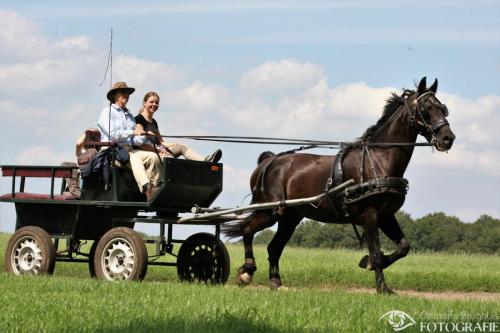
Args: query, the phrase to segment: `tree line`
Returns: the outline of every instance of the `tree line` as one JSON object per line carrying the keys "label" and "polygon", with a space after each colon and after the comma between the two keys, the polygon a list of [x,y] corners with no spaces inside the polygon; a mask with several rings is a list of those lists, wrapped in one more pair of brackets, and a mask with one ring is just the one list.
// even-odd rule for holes
{"label": "tree line", "polygon": [[[482,215],[474,223],[465,223],[456,217],[447,215],[441,212],[430,214],[414,220],[407,212],[399,212],[395,215],[406,237],[411,243],[412,251],[440,251],[466,253],[500,254],[500,220],[487,215]],[[293,246],[313,248],[336,248],[359,249],[360,245],[355,233],[351,224],[343,225],[321,223],[310,220],[306,220],[297,227],[288,245]],[[268,229],[256,235],[254,244],[268,244],[274,234],[273,229]],[[395,248],[394,243],[380,231],[381,244],[384,249],[391,250]],[[362,228],[358,227],[360,235],[362,235]]]}

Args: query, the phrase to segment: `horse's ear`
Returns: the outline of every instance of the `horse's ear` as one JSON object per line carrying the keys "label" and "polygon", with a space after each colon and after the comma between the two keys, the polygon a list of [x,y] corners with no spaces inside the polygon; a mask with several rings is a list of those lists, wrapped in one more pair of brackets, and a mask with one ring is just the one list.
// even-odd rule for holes
{"label": "horse's ear", "polygon": [[437,91],[438,83],[437,77],[434,82],[429,88],[429,90],[433,92],[434,93],[438,92]]}
{"label": "horse's ear", "polygon": [[418,85],[418,86],[417,90],[419,95],[423,94],[425,92],[426,88],[426,77],[423,77]]}

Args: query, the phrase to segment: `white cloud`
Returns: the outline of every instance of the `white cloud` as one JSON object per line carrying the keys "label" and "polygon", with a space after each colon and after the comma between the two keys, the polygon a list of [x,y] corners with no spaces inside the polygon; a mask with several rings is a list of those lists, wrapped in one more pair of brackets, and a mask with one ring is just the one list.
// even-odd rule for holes
{"label": "white cloud", "polygon": [[480,97],[475,100],[467,99],[454,95],[443,93],[439,95],[443,103],[446,104],[450,112],[449,120],[452,125],[452,130],[456,130],[457,140],[471,143],[477,145],[499,145],[498,129],[500,128],[500,96],[484,96]]}
{"label": "white cloud", "polygon": [[465,170],[500,176],[500,150],[488,150],[473,148],[465,143],[455,143],[453,147],[446,153],[436,152],[430,155],[427,149],[416,149],[411,163],[418,165],[443,169],[454,170]]}
{"label": "white cloud", "polygon": [[148,91],[157,91],[159,87],[175,85],[184,77],[182,73],[177,67],[160,62],[151,61],[127,55],[121,55],[117,56],[113,65],[116,72],[114,75],[114,82],[119,81],[126,81],[129,85],[134,87],[139,91],[144,91],[144,95]]}
{"label": "white cloud", "polygon": [[71,37],[65,38],[60,41],[54,44],[63,49],[74,49],[82,51],[86,51],[92,48],[92,41],[86,36],[77,36],[75,37]]}
{"label": "white cloud", "polygon": [[385,102],[396,89],[391,87],[376,88],[368,86],[365,82],[357,82],[338,86],[332,89],[329,95],[329,108],[333,116],[345,116],[359,119],[376,118],[378,119],[382,114],[382,112]]}
{"label": "white cloud", "polygon": [[19,16],[16,12],[0,9],[0,20],[1,24],[0,35],[0,61],[7,61],[37,57],[41,54],[44,54],[47,46],[47,41],[39,35],[35,25],[30,21]]}
{"label": "white cloud", "polygon": [[245,191],[250,192],[250,185],[249,185],[251,173],[253,172],[253,170],[245,169],[239,169],[234,167],[229,164],[224,164],[224,191],[244,192]]}
{"label": "white cloud", "polygon": [[77,58],[57,59],[56,60],[42,59],[28,63],[4,64],[0,65],[0,86],[9,86],[9,94],[16,94],[37,93],[41,95],[49,91],[64,89],[69,93],[77,87],[83,89],[88,82],[96,73],[94,69],[98,62],[95,57],[81,57]]}
{"label": "white cloud", "polygon": [[381,116],[385,101],[394,89],[390,88],[373,88],[362,82],[343,85],[331,88],[324,77],[306,87],[299,93],[291,93],[281,97],[276,102],[268,101],[264,96],[256,94],[249,98],[238,100],[232,98],[230,107],[221,111],[228,120],[236,125],[262,132],[267,132],[272,130],[275,135],[281,135],[297,137],[297,135],[316,137],[320,136],[324,139],[335,140],[349,140],[361,135],[362,131]]}
{"label": "white cloud", "polygon": [[279,61],[269,61],[242,74],[240,81],[242,87],[253,91],[266,93],[279,92],[306,88],[313,84],[323,77],[324,73],[323,68],[319,65],[307,62],[301,63],[292,59],[283,59]]}
{"label": "white cloud", "polygon": [[167,90],[161,97],[161,102],[164,107],[170,107],[182,110],[200,111],[214,109],[220,107],[225,102],[228,97],[228,93],[227,88],[219,84],[206,84],[199,81],[196,81],[181,89]]}
{"label": "white cloud", "polygon": [[0,20],[1,24],[0,35],[0,61],[7,63],[17,62],[18,63],[28,63],[40,61],[42,59],[66,58],[70,59],[77,54],[82,58],[84,51],[90,55],[96,52],[92,42],[87,36],[73,36],[53,41],[43,36],[36,25],[30,21],[20,16],[15,12],[0,9]]}

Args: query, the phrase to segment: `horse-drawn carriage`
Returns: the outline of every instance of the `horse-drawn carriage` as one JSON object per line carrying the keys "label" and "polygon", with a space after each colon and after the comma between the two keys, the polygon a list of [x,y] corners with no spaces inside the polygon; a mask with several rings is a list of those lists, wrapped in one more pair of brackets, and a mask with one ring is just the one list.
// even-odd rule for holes
{"label": "horse-drawn carriage", "polygon": [[[75,262],[88,262],[90,275],[109,280],[140,280],[144,278],[148,265],[176,266],[180,280],[225,283],[229,274],[229,258],[225,245],[220,239],[220,224],[225,218],[190,221],[191,224],[215,225],[215,233],[197,233],[182,241],[173,238],[173,227],[179,213],[187,212],[196,205],[208,208],[222,191],[223,171],[222,164],[173,159],[163,159],[162,185],[150,200],[140,193],[130,171],[119,167],[110,166],[111,186],[107,189],[100,179],[83,181],[80,198],[64,193],[66,183],[78,170],[78,166],[34,166],[2,165],[2,176],[12,178],[10,193],[0,196],[0,202],[14,202],[17,216],[15,232],[8,243],[5,258],[5,270],[18,274],[52,274],[56,261]],[[25,192],[26,178],[41,177],[50,179],[50,191],[47,195]],[[160,226],[160,234],[156,239],[145,240],[133,230],[135,223],[152,223]],[[155,259],[164,255],[176,256],[176,262],[162,262]],[[156,247],[155,253],[149,257],[145,243],[154,243]],[[82,245],[92,241],[91,250],[84,254]],[[61,192],[55,193],[55,182],[61,178]],[[173,248],[175,243],[181,243],[176,255]],[[66,245],[59,251],[60,243],[65,240]],[[16,179],[20,179],[19,188],[16,188]],[[153,217],[148,211],[156,213]]]}
{"label": "horse-drawn carriage", "polygon": [[[278,223],[277,232],[268,246],[270,287],[280,288],[279,261],[284,248],[297,226],[304,217],[327,223],[350,223],[363,228],[363,237],[357,237],[367,243],[369,254],[361,259],[359,266],[374,271],[377,292],[392,293],[386,284],[383,270],[408,254],[410,246],[394,215],[404,203],[409,183],[403,176],[412,156],[414,147],[420,145],[433,146],[440,151],[447,151],[452,147],[455,137],[447,120],[448,108],[436,98],[437,80],[428,88],[424,77],[418,85],[417,90],[404,90],[401,95],[393,94],[386,103],[383,114],[376,124],[368,128],[359,141],[343,144],[339,153],[334,156],[265,152],[259,158],[257,167],[251,177],[252,205],[226,210],[208,208],[222,190],[222,164],[164,159],[163,184],[158,192],[148,200],[137,192],[131,173],[111,166],[111,185],[108,189],[100,183],[86,183],[80,200],[69,200],[63,195],[54,195],[54,178],[71,177],[72,167],[37,167],[3,166],[3,176],[12,176],[12,191],[0,198],[15,203],[17,214],[16,232],[10,240],[6,255],[6,268],[16,273],[52,273],[55,260],[79,261],[74,254],[87,255],[91,274],[109,280],[143,279],[149,260],[144,242],[132,229],[136,222],[155,223],[160,224],[160,239],[151,241],[156,244],[156,257],[166,254],[174,255],[172,230],[174,223],[215,224],[216,234],[198,233],[181,242],[176,264],[179,277],[184,280],[222,283],[227,280],[229,272],[229,259],[225,246],[219,239],[220,223],[237,220],[241,221],[223,226],[222,231],[229,237],[242,237],[245,251],[245,262],[239,269],[237,279],[242,284],[249,284],[257,267],[253,252],[252,244],[255,233]],[[25,177],[50,177],[51,188],[49,196],[24,193]],[[386,256],[380,249],[379,229],[396,244],[396,251]],[[81,240],[94,240],[90,253],[80,253]],[[56,252],[58,239],[67,239],[66,250]],[[178,213],[187,212],[195,207],[194,216],[178,218]],[[15,177],[21,177],[19,192],[15,192]],[[251,211],[248,216],[240,218],[232,213]],[[329,145],[333,142],[318,141],[310,146]],[[428,143],[416,143],[418,135],[424,136]],[[141,212],[156,212],[156,216],[143,216]]]}

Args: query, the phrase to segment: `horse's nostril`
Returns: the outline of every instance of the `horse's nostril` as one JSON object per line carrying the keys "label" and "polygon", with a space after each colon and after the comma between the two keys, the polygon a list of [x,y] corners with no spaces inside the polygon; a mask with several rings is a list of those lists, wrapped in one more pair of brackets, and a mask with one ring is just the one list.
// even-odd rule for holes
{"label": "horse's nostril", "polygon": [[453,142],[455,138],[454,135],[450,135],[452,136],[444,136],[442,140],[445,145],[451,145]]}

